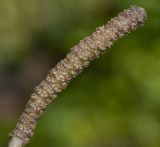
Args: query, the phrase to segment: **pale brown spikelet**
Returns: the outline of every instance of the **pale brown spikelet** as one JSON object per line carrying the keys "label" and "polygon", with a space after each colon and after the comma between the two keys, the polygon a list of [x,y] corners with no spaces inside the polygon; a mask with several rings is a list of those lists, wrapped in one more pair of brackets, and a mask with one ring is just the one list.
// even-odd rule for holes
{"label": "pale brown spikelet", "polygon": [[80,73],[83,69],[89,65],[90,61],[98,57],[117,40],[125,35],[143,25],[145,20],[147,17],[145,10],[142,7],[134,6],[118,14],[118,16],[110,20],[107,24],[96,29],[94,33],[87,37],[83,40],[81,40],[79,44],[73,47],[63,60],[60,61],[54,68],[50,70],[46,78],[36,87],[34,92],[31,96],[31,98],[28,102],[25,109],[20,118],[17,124],[15,129],[10,133],[10,136],[17,137],[23,141],[23,144],[27,144],[32,136],[38,119],[40,118],[43,112],[52,101],[56,98],[58,93],[65,89],[69,82]]}

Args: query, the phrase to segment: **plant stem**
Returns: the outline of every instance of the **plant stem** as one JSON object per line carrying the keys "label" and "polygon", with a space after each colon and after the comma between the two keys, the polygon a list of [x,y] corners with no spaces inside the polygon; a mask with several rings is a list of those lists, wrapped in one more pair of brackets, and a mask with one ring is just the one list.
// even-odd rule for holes
{"label": "plant stem", "polygon": [[23,141],[17,137],[12,137],[12,138],[9,143],[8,147],[23,147]]}

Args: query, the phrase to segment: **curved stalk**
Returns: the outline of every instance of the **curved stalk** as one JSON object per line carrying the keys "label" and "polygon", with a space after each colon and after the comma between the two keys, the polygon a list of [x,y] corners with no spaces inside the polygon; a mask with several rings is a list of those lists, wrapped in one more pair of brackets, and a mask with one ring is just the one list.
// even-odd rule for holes
{"label": "curved stalk", "polygon": [[135,30],[143,25],[145,20],[147,16],[145,10],[142,8],[137,6],[133,6],[128,9],[124,10],[123,12],[119,13],[117,17],[111,19],[107,24],[96,29],[96,31],[89,36],[80,41],[79,45],[74,46],[64,59],[59,62],[55,67],[56,68],[51,69],[46,77],[35,89],[35,90],[27,104],[25,109],[20,118],[17,124],[15,129],[10,133],[11,139],[11,143],[10,141],[9,147],[20,147],[23,145],[27,144],[30,140],[33,134],[36,127],[37,121],[41,116],[49,104],[56,98],[58,93],[65,89],[71,80],[83,71],[83,69],[87,67],[92,60],[98,58],[102,54],[103,54],[106,48],[110,48],[113,43],[120,38],[124,36],[130,32]]}

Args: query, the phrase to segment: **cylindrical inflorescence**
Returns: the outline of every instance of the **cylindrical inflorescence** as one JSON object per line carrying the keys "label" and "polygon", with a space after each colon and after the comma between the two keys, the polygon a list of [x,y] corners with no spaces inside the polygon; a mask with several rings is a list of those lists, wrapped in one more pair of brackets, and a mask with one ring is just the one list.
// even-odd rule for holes
{"label": "cylindrical inflorescence", "polygon": [[87,37],[83,40],[81,40],[79,44],[73,47],[63,60],[60,61],[54,68],[50,70],[47,76],[35,89],[35,90],[27,104],[25,109],[20,118],[15,128],[10,134],[11,137],[16,137],[22,140],[23,144],[27,144],[32,136],[38,119],[40,118],[44,111],[51,102],[56,98],[58,93],[65,89],[69,82],[80,73],[83,69],[89,65],[90,61],[98,57],[117,40],[132,31],[143,25],[145,20],[147,16],[145,11],[142,7],[133,6],[132,7],[118,14],[118,16],[110,20],[107,24],[96,29],[94,33]]}

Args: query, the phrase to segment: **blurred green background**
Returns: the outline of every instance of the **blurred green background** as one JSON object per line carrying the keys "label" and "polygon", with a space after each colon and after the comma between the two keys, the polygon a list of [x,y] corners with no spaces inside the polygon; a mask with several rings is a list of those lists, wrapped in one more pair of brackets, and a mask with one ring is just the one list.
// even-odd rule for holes
{"label": "blurred green background", "polygon": [[159,6],[160,0],[44,0],[46,1],[38,0],[0,0],[0,147],[7,146],[9,132],[14,128],[19,116],[23,110],[27,101],[35,86],[43,79],[50,68],[55,66],[58,61],[63,58],[72,46],[76,44],[87,35],[91,34],[97,26],[104,24],[112,17],[125,8],[127,8],[131,5],[139,5],[145,8],[148,13],[148,19],[144,27],[120,40],[99,59],[92,62],[88,69],[70,83],[67,89],[61,93],[54,103],[47,109],[38,125],[33,138],[27,146],[30,147],[160,147],[160,10]]}

